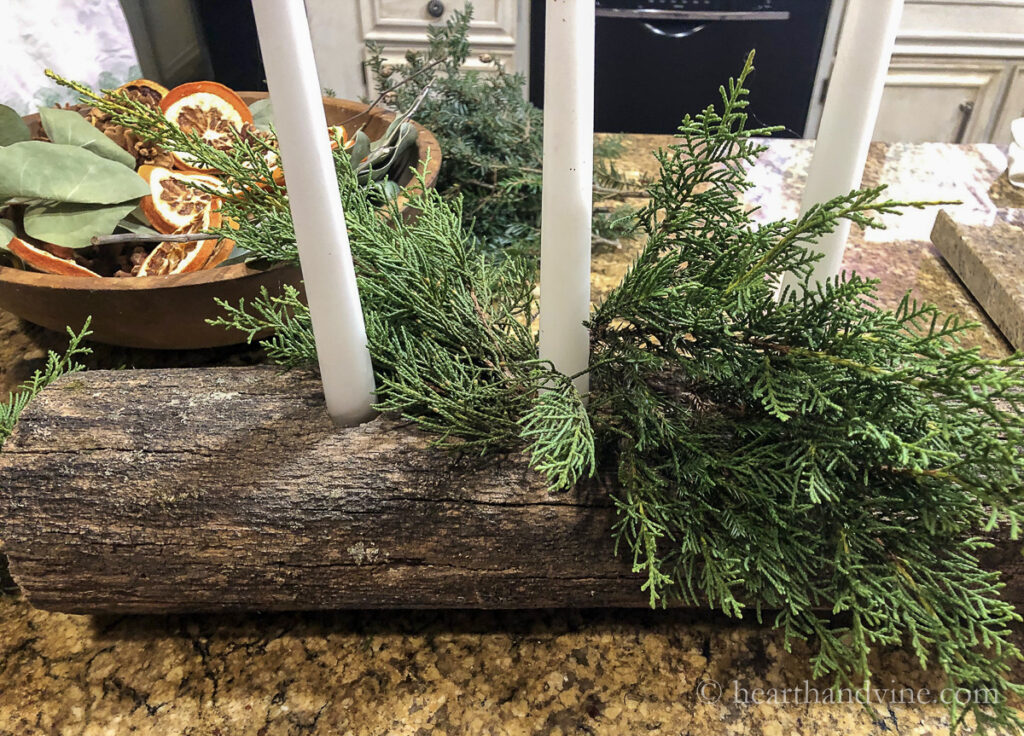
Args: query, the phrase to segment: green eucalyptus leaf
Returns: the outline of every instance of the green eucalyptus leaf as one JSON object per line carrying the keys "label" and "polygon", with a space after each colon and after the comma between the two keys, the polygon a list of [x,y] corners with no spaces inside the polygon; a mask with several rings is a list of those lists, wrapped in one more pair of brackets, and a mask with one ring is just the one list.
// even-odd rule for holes
{"label": "green eucalyptus leaf", "polygon": [[147,225],[140,222],[130,213],[117,224],[118,227],[125,230],[136,234],[149,235],[155,235],[159,232]]}
{"label": "green eucalyptus leaf", "polygon": [[266,131],[270,130],[273,123],[273,110],[270,98],[268,97],[257,101],[249,105],[250,112],[252,113],[254,127],[260,130]]}
{"label": "green eucalyptus leaf", "polygon": [[386,180],[382,186],[382,194],[389,200],[394,200],[399,196],[401,189],[397,182],[390,180]]}
{"label": "green eucalyptus leaf", "polygon": [[373,151],[368,158],[362,165],[375,168],[384,167],[390,159],[394,151],[393,147],[388,146]]}
{"label": "green eucalyptus leaf", "polygon": [[40,119],[46,134],[53,143],[70,145],[84,148],[102,157],[122,164],[135,170],[135,157],[122,148],[96,128],[75,111],[55,108],[40,108]]}
{"label": "green eucalyptus leaf", "polygon": [[29,197],[62,202],[112,204],[138,199],[149,194],[149,186],[139,175],[129,168],[76,146],[36,141],[24,141],[0,148],[0,199],[15,197]]}
{"label": "green eucalyptus leaf", "polygon": [[399,128],[398,139],[396,146],[397,151],[401,152],[416,142],[418,138],[418,130],[412,123],[405,123]]}
{"label": "green eucalyptus leaf", "polygon": [[16,231],[13,221],[6,219],[0,219],[0,250],[7,250],[7,246],[16,235]]}
{"label": "green eucalyptus leaf", "polygon": [[381,147],[392,145],[402,133],[403,126],[412,126],[409,122],[409,112],[407,111],[399,115],[392,120],[382,137],[375,141],[372,146],[374,150]]}
{"label": "green eucalyptus leaf", "polygon": [[128,215],[126,219],[133,220],[140,224],[151,227],[151,222],[140,204]]}
{"label": "green eucalyptus leaf", "polygon": [[6,146],[18,142],[29,140],[31,139],[31,134],[27,125],[16,111],[5,105],[0,105],[0,146]]}
{"label": "green eucalyptus leaf", "polygon": [[389,161],[385,161],[378,167],[372,167],[370,170],[370,177],[372,181],[380,181],[386,179],[389,173]]}
{"label": "green eucalyptus leaf", "polygon": [[[397,169],[399,165],[414,157],[415,153],[415,146],[418,139],[418,131],[412,124],[406,123],[401,126],[395,146],[395,150],[388,168]],[[395,171],[391,173],[397,175],[402,172]]]}
{"label": "green eucalyptus leaf", "polygon": [[240,263],[252,262],[255,257],[251,252],[241,247],[236,245],[232,252],[231,256],[216,267],[223,267]]}
{"label": "green eucalyptus leaf", "polygon": [[110,234],[128,213],[134,209],[136,202],[132,201],[127,203],[103,205],[72,203],[56,203],[36,205],[26,209],[24,217],[24,227],[27,234],[40,240],[70,248],[82,248],[90,245],[90,240],[93,236]]}
{"label": "green eucalyptus leaf", "polygon": [[353,167],[357,166],[369,155],[371,147],[371,142],[367,134],[363,130],[359,130],[355,133],[353,145],[350,150],[350,159]]}

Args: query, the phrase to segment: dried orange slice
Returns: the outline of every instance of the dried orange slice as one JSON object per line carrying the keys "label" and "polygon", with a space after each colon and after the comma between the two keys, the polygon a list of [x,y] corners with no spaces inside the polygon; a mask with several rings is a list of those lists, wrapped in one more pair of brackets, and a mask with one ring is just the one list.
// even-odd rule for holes
{"label": "dried orange slice", "polygon": [[205,269],[216,248],[215,241],[211,240],[183,243],[176,243],[164,242],[157,246],[147,257],[140,266],[137,276],[155,276],[187,273]]}
{"label": "dried orange slice", "polygon": [[338,149],[339,147],[345,150],[349,149],[355,144],[355,139],[348,136],[346,129],[342,126],[328,126],[328,132],[331,143],[332,150]]}
{"label": "dried orange slice", "polygon": [[[160,102],[160,107],[169,121],[184,131],[197,133],[207,143],[219,150],[231,150],[237,134],[241,132],[245,124],[253,125],[253,116],[247,105],[234,91],[223,85],[213,82],[204,81],[183,84],[168,92]],[[178,152],[173,154],[178,165],[187,170],[201,171],[196,161],[186,154]]]}
{"label": "dried orange slice", "polygon": [[[349,138],[346,129],[342,126],[328,126],[328,135],[332,150],[337,150],[340,148],[346,150],[351,149],[355,143],[355,138]],[[279,186],[285,186],[285,178],[282,168],[274,161],[270,165],[273,181]]]}
{"label": "dried orange slice", "polygon": [[143,165],[137,173],[149,182],[151,194],[142,200],[141,206],[153,227],[159,232],[167,234],[176,233],[202,232],[220,225],[219,199],[211,194],[198,189],[192,184],[200,184],[213,188],[221,188],[222,182],[215,177],[204,174],[187,174],[162,167]]}
{"label": "dried orange slice", "polygon": [[231,255],[235,244],[233,240],[226,239],[216,241],[213,252],[203,267],[204,270],[214,268],[226,260]]}
{"label": "dried orange slice", "polygon": [[161,101],[169,92],[167,88],[151,80],[141,78],[126,83],[117,88],[117,91],[125,94],[132,99],[143,103],[150,107],[158,109]]}
{"label": "dried orange slice", "polygon": [[[27,242],[15,236],[7,246],[10,251],[20,258],[29,266],[44,273],[67,276],[88,277],[101,278],[98,274],[66,258],[61,257]],[[61,248],[61,252],[70,250]],[[61,246],[51,246],[56,249]]]}
{"label": "dried orange slice", "polygon": [[[215,267],[226,260],[231,254],[235,245],[235,241],[224,238],[216,241],[213,252],[208,261],[203,267],[205,269],[210,269]],[[240,227],[238,222],[230,218],[224,218],[224,222],[229,227],[236,230]]]}
{"label": "dried orange slice", "polygon": [[[186,174],[161,167],[142,166],[138,172],[150,185],[151,194],[142,200],[141,207],[156,230],[164,234],[204,232],[221,225],[220,198],[195,188],[194,184],[202,184],[212,188],[222,188],[222,182],[215,177],[204,174]],[[213,267],[229,257],[235,242],[226,239],[210,240],[181,243],[164,242],[157,246],[140,265],[137,276],[149,276],[187,273]]]}

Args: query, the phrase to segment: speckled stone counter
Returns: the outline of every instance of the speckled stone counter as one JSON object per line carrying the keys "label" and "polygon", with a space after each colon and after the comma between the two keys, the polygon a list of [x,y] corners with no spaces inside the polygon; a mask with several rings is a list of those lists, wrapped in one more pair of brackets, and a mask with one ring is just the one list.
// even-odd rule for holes
{"label": "speckled stone counter", "polygon": [[[887,652],[876,661],[876,687],[902,691],[900,698],[884,697],[876,721],[856,703],[821,703],[799,642],[789,654],[779,634],[753,624],[675,611],[523,612],[387,612],[230,616],[94,618],[37,612],[15,597],[0,597],[0,734],[184,734],[210,736],[297,734],[725,734],[943,734],[948,726],[939,677],[922,671],[903,651]],[[884,280],[878,300],[892,306],[906,290],[983,324],[972,339],[988,354],[1004,354],[1008,349],[928,241],[934,214],[925,210],[892,220],[887,231],[853,234],[845,265]],[[1004,155],[993,146],[880,145],[873,147],[865,182],[889,181],[894,198],[964,200],[955,210],[961,222],[984,223],[994,208],[987,191],[1005,165]],[[757,186],[750,199],[767,219],[794,214],[811,147],[804,141],[776,141],[751,174]],[[26,374],[47,348],[60,346],[60,339],[0,314],[0,341],[7,351],[0,376],[8,386]],[[243,362],[260,359],[252,350],[186,356],[99,350],[94,366]],[[594,264],[595,292],[604,293],[627,266],[635,247],[598,251]],[[650,136],[629,136],[623,170],[652,173],[651,149],[668,139]]]}

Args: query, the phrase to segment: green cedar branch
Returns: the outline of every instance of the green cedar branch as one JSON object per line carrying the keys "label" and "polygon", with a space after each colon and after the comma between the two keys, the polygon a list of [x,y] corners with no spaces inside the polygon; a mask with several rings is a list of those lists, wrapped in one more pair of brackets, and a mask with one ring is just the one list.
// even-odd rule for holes
{"label": "green cedar branch", "polygon": [[20,414],[33,398],[46,387],[62,376],[71,373],[77,372],[84,369],[84,365],[78,362],[78,358],[91,353],[92,349],[82,344],[92,332],[89,330],[90,320],[89,318],[77,333],[68,327],[69,345],[62,354],[49,350],[45,366],[37,371],[14,391],[9,394],[6,402],[0,404],[0,449],[11,434]]}

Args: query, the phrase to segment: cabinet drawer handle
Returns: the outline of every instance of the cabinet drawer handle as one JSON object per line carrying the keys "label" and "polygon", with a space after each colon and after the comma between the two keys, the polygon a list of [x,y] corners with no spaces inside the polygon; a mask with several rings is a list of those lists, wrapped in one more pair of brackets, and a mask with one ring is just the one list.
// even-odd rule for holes
{"label": "cabinet drawer handle", "polygon": [[444,4],[439,0],[431,0],[427,3],[426,10],[429,15],[434,18],[439,18],[444,14],[445,10]]}
{"label": "cabinet drawer handle", "polygon": [[961,114],[961,120],[953,143],[959,144],[963,143],[966,136],[967,130],[973,115],[975,108],[975,101],[966,101],[959,104],[959,110]]}

